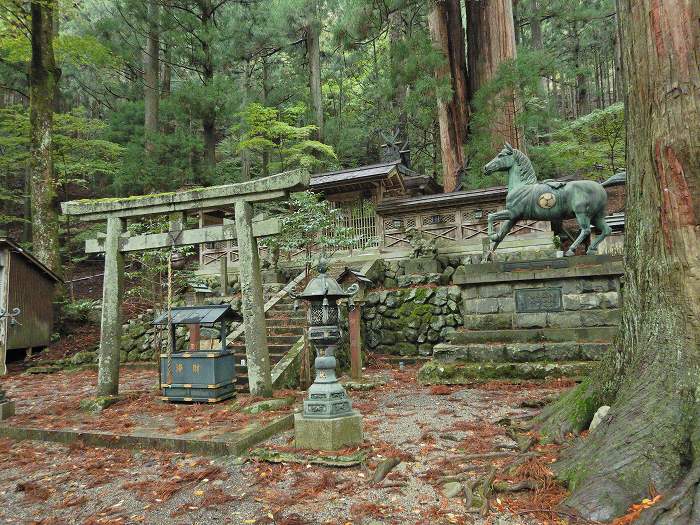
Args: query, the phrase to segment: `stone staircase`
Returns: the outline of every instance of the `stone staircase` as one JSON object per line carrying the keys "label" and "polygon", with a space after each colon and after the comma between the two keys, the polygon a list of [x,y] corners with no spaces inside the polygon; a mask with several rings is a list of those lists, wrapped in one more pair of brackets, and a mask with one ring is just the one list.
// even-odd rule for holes
{"label": "stone staircase", "polygon": [[424,383],[462,384],[480,380],[503,379],[521,380],[566,377],[578,378],[587,375],[593,366],[609,349],[618,329],[612,325],[580,328],[544,328],[460,331],[449,334],[447,343],[436,345],[433,351],[433,360],[421,369],[419,379]]}
{"label": "stone staircase", "polygon": [[[304,330],[306,326],[305,310],[301,308],[294,310],[294,301],[287,293],[275,303],[265,314],[266,320],[269,352],[271,368],[278,363],[304,334]],[[236,392],[248,392],[248,380],[247,367],[244,363],[246,359],[245,334],[241,332],[228,346],[233,350],[236,364]],[[270,292],[266,288],[265,299],[266,303],[270,298]]]}

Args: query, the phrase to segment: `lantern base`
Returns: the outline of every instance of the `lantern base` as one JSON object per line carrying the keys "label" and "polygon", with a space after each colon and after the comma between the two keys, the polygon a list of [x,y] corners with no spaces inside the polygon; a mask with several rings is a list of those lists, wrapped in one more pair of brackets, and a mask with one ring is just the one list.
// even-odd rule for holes
{"label": "lantern base", "polygon": [[348,446],[361,444],[362,440],[362,418],[360,412],[354,411],[350,414],[342,417],[323,419],[315,419],[305,418],[302,413],[296,413],[294,421],[295,433],[295,447],[304,449],[321,450],[337,450]]}
{"label": "lantern base", "polygon": [[0,403],[0,420],[3,420],[15,415],[15,401],[6,400]]}

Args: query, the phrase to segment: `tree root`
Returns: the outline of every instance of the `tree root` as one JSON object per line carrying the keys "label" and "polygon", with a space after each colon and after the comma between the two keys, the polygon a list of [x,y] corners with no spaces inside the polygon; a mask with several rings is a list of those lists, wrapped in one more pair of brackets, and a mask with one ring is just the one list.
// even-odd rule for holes
{"label": "tree root", "polygon": [[[671,511],[684,500],[690,498],[695,500],[695,493],[698,489],[698,483],[700,483],[700,464],[696,462],[683,479],[668,493],[664,497],[661,501],[649,508],[644,510],[635,523],[639,525],[652,525],[657,523],[664,513]],[[696,507],[700,502],[695,501]]]}
{"label": "tree root", "polygon": [[381,482],[393,469],[401,463],[401,459],[394,457],[385,459],[378,464],[373,476],[373,483],[377,484]]}

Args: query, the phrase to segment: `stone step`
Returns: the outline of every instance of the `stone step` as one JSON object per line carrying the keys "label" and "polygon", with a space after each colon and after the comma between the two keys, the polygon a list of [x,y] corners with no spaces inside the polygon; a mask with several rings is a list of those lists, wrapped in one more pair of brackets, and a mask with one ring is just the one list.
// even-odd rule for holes
{"label": "stone step", "polygon": [[458,331],[448,334],[447,339],[450,344],[460,345],[478,343],[526,343],[549,342],[611,342],[617,334],[619,328],[614,326],[598,326],[600,327],[568,328],[542,328],[520,329],[486,330],[474,330]]}
{"label": "stone step", "polygon": [[301,308],[295,310],[293,301],[291,302],[286,302],[280,301],[272,307],[269,311],[289,311],[304,312]]}
{"label": "stone step", "polygon": [[[270,353],[274,352],[278,353],[282,352],[283,353],[289,350],[293,343],[289,344],[280,344],[272,343],[268,342],[268,349]],[[241,351],[245,352],[245,344],[238,340],[237,340],[227,346],[232,349],[233,349],[234,353]],[[297,338],[294,342],[296,342]]]}
{"label": "stone step", "polygon": [[304,325],[297,325],[295,326],[268,326],[268,337],[275,336],[296,336],[297,338],[304,334]]}
{"label": "stone step", "polygon": [[446,343],[438,344],[433,347],[433,356],[436,361],[442,363],[490,363],[517,362],[521,363],[536,362],[593,361],[600,360],[610,348],[610,343],[592,342],[568,342],[506,343],[476,343],[459,345]]}
{"label": "stone step", "polygon": [[544,362],[526,363],[517,362],[485,363],[445,364],[434,360],[426,364],[419,370],[418,379],[421,384],[468,384],[481,381],[500,380],[539,380],[566,377],[578,379],[587,376],[595,366],[595,362],[587,361],[569,361],[553,363]]}
{"label": "stone step", "polygon": [[275,317],[271,316],[271,317],[266,318],[266,325],[269,327],[281,326],[306,327],[306,317],[299,317],[291,318],[287,316],[281,316]]}
{"label": "stone step", "polygon": [[[298,335],[286,333],[283,335],[272,335],[268,333],[267,340],[268,338],[268,345],[277,345],[292,346],[303,334],[302,330],[302,334],[298,334]],[[232,344],[234,346],[244,346],[245,338],[243,335],[241,337],[236,339]]]}

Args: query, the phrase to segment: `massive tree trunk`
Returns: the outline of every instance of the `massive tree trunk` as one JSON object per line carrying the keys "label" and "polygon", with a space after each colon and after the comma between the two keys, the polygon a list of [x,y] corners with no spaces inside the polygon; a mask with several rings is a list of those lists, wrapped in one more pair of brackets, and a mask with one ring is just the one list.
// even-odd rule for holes
{"label": "massive tree trunk", "polygon": [[591,519],[606,520],[625,512],[629,505],[649,496],[650,487],[662,494],[662,499],[643,513],[635,524],[677,524],[700,523],[700,295],[700,243],[698,238],[700,210],[700,85],[700,26],[700,4],[695,0],[617,0],[623,46],[622,66],[626,87],[628,142],[628,179],[625,251],[625,282],[621,335],[617,351],[604,362],[597,376],[565,396],[543,415],[543,433],[584,429],[595,409],[602,403],[611,404],[609,415],[588,437],[570,449],[554,469],[569,482],[573,492],[565,503]]}
{"label": "massive tree trunk", "polygon": [[60,262],[57,180],[55,180],[52,154],[52,134],[54,99],[56,88],[61,72],[55,63],[53,47],[53,11],[54,3],[43,0],[31,2],[31,42],[32,52],[30,74],[30,159],[31,181],[31,207],[33,250],[38,259],[60,275],[62,271]]}
{"label": "massive tree trunk", "polygon": [[[515,33],[511,0],[467,0],[467,56],[469,76],[469,95],[471,101],[479,89],[494,78],[499,67],[503,62],[516,57]],[[495,147],[507,141],[518,149],[524,150],[523,131],[516,126],[517,110],[515,96],[511,93],[500,93],[497,110],[491,131]]]}
{"label": "massive tree trunk", "polygon": [[447,85],[452,88],[449,96],[439,92],[437,99],[444,191],[449,192],[454,191],[458,185],[464,162],[463,145],[465,141],[468,118],[466,67],[464,52],[464,36],[459,3],[457,0],[439,0],[434,3],[428,18],[430,34],[433,45],[443,56],[443,63],[435,69],[435,73],[439,88]]}
{"label": "massive tree trunk", "polygon": [[144,60],[144,121],[145,147],[147,155],[153,155],[155,150],[153,139],[158,132],[159,112],[159,74],[160,70],[159,51],[159,0],[147,0],[147,18],[148,30]]}
{"label": "massive tree trunk", "polygon": [[324,142],[324,119],[321,80],[320,47],[320,23],[316,18],[306,27],[306,43],[309,74],[309,83],[312,107],[315,118],[315,123],[318,129],[316,135],[317,141]]}

